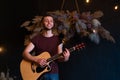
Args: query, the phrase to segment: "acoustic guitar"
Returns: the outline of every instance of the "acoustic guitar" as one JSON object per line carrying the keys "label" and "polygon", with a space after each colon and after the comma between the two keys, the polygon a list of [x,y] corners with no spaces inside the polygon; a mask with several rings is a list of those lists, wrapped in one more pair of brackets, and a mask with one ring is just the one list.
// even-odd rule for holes
{"label": "acoustic guitar", "polygon": [[[48,65],[44,67],[42,67],[32,62],[26,61],[28,60],[23,59],[20,64],[20,69],[21,75],[23,79],[24,80],[36,80],[44,74],[50,71],[51,69],[51,67],[49,65],[51,62],[61,57],[62,55],[63,57],[63,53],[57,54],[51,57],[49,53],[47,52],[42,52],[44,53],[40,53],[40,55],[36,56],[33,57],[38,58],[43,58],[47,59]],[[84,43],[79,43],[81,44],[76,45],[71,48],[67,49],[71,52],[76,50],[83,49],[85,47]]]}

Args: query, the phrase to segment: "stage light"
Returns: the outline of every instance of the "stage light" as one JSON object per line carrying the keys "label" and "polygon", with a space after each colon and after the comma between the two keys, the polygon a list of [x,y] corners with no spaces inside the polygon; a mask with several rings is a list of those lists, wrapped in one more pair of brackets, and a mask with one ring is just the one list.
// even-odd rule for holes
{"label": "stage light", "polygon": [[89,3],[90,1],[91,0],[86,0],[86,3]]}
{"label": "stage light", "polygon": [[6,52],[6,50],[4,46],[0,46],[0,54],[2,54]]}
{"label": "stage light", "polygon": [[0,46],[0,53],[4,51],[2,46],[1,48]]}
{"label": "stage light", "polygon": [[117,4],[113,6],[113,10],[116,12],[118,12],[120,10],[119,6],[120,8],[120,5]]}
{"label": "stage light", "polygon": [[93,33],[96,33],[96,31],[97,30],[93,29]]}
{"label": "stage light", "polygon": [[0,48],[0,53],[2,50],[2,48]]}
{"label": "stage light", "polygon": [[115,5],[114,8],[114,10],[118,10],[119,6],[117,5]]}

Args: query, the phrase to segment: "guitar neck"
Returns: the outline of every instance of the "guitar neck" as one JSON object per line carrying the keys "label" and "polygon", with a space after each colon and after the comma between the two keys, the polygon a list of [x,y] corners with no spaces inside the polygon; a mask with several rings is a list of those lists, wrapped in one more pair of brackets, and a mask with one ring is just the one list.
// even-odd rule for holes
{"label": "guitar neck", "polygon": [[47,58],[47,62],[51,62],[57,59],[63,55],[62,53],[58,54],[57,54],[48,59]]}
{"label": "guitar neck", "polygon": [[[79,49],[85,47],[84,44],[85,43],[81,43],[81,44],[75,46],[68,49],[70,53],[76,50],[77,49]],[[47,62],[51,62],[61,57],[62,55],[63,57],[63,53],[59,53],[61,54],[57,54],[48,59],[47,58]]]}

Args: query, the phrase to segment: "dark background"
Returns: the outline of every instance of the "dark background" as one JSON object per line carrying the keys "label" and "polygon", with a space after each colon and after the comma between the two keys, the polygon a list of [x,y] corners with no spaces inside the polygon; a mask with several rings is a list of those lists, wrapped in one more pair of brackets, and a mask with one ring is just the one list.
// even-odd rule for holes
{"label": "dark background", "polygon": [[[89,4],[91,5],[86,5],[83,0],[78,0],[78,2],[79,8],[82,13],[82,11],[91,10],[89,11],[102,10],[104,14],[104,15],[101,19],[102,26],[109,31],[110,31],[111,35],[115,38],[116,42],[117,43],[113,43],[109,41],[102,39],[101,38],[100,44],[97,45],[93,43],[89,43],[84,50],[80,51],[74,52],[76,54],[73,54],[68,62],[62,63],[60,65],[60,76],[61,80],[120,80],[120,30],[120,11],[115,11],[114,12],[113,7],[117,2],[120,6],[119,0],[94,0]],[[21,80],[19,69],[19,64],[22,58],[22,52],[24,48],[24,37],[26,33],[26,31],[20,28],[20,26],[23,22],[27,20],[31,20],[34,16],[39,15],[41,15],[48,11],[61,10],[62,0],[1,0],[0,3],[0,46],[1,46],[5,47],[5,51],[0,56],[0,71],[2,71],[6,72],[9,67],[10,71],[10,76],[17,78],[15,79],[17,80]],[[75,0],[65,0],[65,4],[63,8],[63,10],[76,10]],[[71,42],[67,45],[72,45],[73,42],[76,42],[76,39],[75,41]]]}

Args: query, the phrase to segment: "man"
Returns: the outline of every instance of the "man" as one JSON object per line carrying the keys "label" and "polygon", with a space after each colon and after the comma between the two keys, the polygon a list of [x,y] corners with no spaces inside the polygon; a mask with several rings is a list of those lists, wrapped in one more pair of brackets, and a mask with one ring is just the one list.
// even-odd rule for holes
{"label": "man", "polygon": [[53,56],[57,54],[58,54],[62,53],[62,57],[61,55],[59,59],[54,61],[50,63],[51,70],[50,72],[45,74],[44,77],[45,80],[59,80],[58,70],[58,66],[57,62],[62,61],[60,60],[64,61],[68,61],[70,56],[70,53],[68,49],[65,49],[65,51],[62,50],[62,45],[60,40],[58,36],[58,35],[55,34],[55,25],[53,17],[49,15],[45,15],[45,17],[44,15],[41,21],[42,23],[42,27],[43,27],[39,34],[32,38],[30,43],[28,44],[23,52],[23,55],[24,59],[28,60],[29,61],[33,62],[41,66],[42,67],[44,67],[48,65],[47,59],[43,58],[37,58],[33,57],[30,53],[31,51],[35,50],[37,56],[38,55],[41,53],[46,51],[49,52],[50,55]]}

